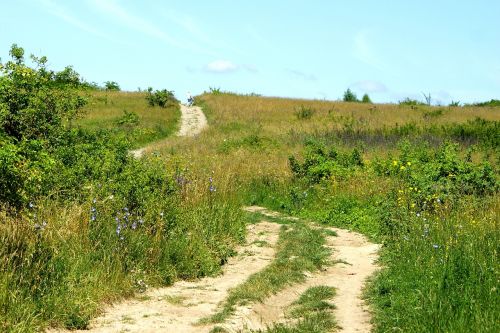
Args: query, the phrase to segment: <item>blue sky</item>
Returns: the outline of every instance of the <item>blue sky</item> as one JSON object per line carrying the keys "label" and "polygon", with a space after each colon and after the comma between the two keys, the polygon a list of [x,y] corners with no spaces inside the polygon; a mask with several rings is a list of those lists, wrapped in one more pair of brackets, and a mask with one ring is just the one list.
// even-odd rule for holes
{"label": "blue sky", "polygon": [[375,102],[395,102],[406,97],[423,99],[422,92],[431,93],[434,101],[446,104],[453,100],[471,102],[500,98],[500,0],[466,1],[337,0],[213,1],[49,0],[2,1],[0,16],[0,56],[5,62],[11,44],[16,43],[29,53],[48,56],[50,68],[58,70],[70,64],[87,80],[101,83],[108,80],[117,81],[125,91],[149,87],[172,90],[183,100],[187,91],[197,94],[211,87],[242,93],[258,93],[269,96],[327,99],[337,100],[348,87],[360,95],[367,92]]}

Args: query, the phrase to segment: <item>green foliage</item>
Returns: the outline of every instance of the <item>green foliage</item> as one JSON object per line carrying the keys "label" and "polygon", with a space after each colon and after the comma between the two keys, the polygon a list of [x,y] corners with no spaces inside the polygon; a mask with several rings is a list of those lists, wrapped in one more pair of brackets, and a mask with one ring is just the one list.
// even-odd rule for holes
{"label": "green foliage", "polygon": [[325,146],[315,141],[309,141],[306,145],[306,150],[303,164],[299,162],[293,155],[289,159],[290,167],[294,177],[307,179],[311,183],[318,183],[322,180],[334,177],[344,178],[348,176],[351,171],[355,168],[363,166],[360,153],[357,149],[355,149],[349,153],[339,153],[334,148],[327,150]]}
{"label": "green foliage", "polygon": [[372,102],[368,94],[365,93],[362,98],[361,102],[364,103],[372,103]]}
{"label": "green foliage", "polygon": [[66,125],[79,114],[86,101],[78,93],[77,87],[79,80],[79,75],[68,66],[63,72],[55,73],[44,66],[48,60],[44,57],[38,58],[32,55],[31,59],[38,66],[34,69],[27,66],[24,61],[24,50],[14,44],[10,52],[12,59],[5,64],[0,64],[0,140],[2,144],[0,148],[1,172],[0,177],[0,202],[19,208],[43,193],[47,194],[52,184],[51,175],[57,162],[49,153],[70,128]]}
{"label": "green foliage", "polygon": [[422,102],[415,99],[412,99],[408,97],[398,102],[400,106],[401,105],[412,106],[417,106],[426,105],[426,104]]}
{"label": "green foliage", "polygon": [[460,101],[451,101],[449,105],[449,107],[459,107],[460,105]]}
{"label": "green foliage", "polygon": [[344,93],[343,97],[343,101],[346,102],[359,102],[359,101],[355,93],[350,90],[350,88],[348,88]]}
{"label": "green foliage", "polygon": [[104,85],[105,90],[110,91],[120,91],[120,87],[118,83],[114,81],[106,81],[105,80]]}
{"label": "green foliage", "polygon": [[79,96],[72,84],[62,84],[55,73],[46,69],[45,64],[47,59],[32,57],[38,68],[33,69],[24,64],[23,49],[13,45],[11,52],[13,59],[0,67],[0,125],[1,123],[0,134],[11,137],[14,141],[33,140],[49,140],[58,136],[64,129],[64,124],[77,116],[79,111],[86,103],[85,99]]}
{"label": "green foliage", "polygon": [[223,93],[221,89],[222,88],[209,87],[209,93],[215,95],[221,95]]}
{"label": "green foliage", "polygon": [[494,99],[489,100],[491,101],[481,102],[480,102],[472,104],[473,106],[484,107],[496,107],[500,106],[500,100]]}
{"label": "green foliage", "polygon": [[310,107],[306,107],[302,105],[295,113],[295,114],[299,120],[310,119],[316,112],[316,110]]}
{"label": "green foliage", "polygon": [[146,99],[151,107],[155,106],[159,106],[163,108],[170,107],[178,104],[179,102],[175,97],[173,91],[165,90],[167,89],[153,91],[153,88],[149,87],[147,93]]}
{"label": "green foliage", "polygon": [[117,124],[120,125],[133,126],[138,124],[139,122],[139,116],[134,112],[128,112],[127,110],[123,110],[124,115],[117,120]]}

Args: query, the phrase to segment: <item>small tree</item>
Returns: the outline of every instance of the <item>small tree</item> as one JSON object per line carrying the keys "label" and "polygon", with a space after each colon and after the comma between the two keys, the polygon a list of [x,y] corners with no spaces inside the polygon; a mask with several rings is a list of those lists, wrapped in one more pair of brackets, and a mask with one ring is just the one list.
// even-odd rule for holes
{"label": "small tree", "polygon": [[343,100],[345,102],[359,102],[355,93],[353,92],[348,88],[344,93]]}
{"label": "small tree", "polygon": [[120,91],[120,87],[118,83],[114,81],[106,81],[105,83],[104,81],[105,89],[105,90],[110,91]]}
{"label": "small tree", "polygon": [[365,93],[362,98],[362,103],[372,103],[372,102],[368,94]]}

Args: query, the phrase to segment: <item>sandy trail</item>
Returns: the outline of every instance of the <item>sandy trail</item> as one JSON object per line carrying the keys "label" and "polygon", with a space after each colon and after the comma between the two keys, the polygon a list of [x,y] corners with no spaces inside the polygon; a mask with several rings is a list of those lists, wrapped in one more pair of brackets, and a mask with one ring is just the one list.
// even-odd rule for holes
{"label": "sandy trail", "polygon": [[[155,289],[140,295],[136,298],[112,306],[105,310],[103,315],[91,322],[89,330],[75,331],[82,332],[108,333],[115,332],[143,332],[147,333],[160,332],[183,332],[187,333],[196,332],[208,332],[213,325],[196,325],[197,321],[212,314],[216,309],[218,304],[224,300],[227,295],[229,289],[245,281],[250,275],[263,269],[274,257],[274,245],[278,239],[280,225],[273,223],[264,222],[248,226],[247,244],[238,249],[238,255],[229,259],[228,263],[223,267],[223,276],[204,278],[197,281],[180,281],[170,287]],[[268,242],[270,246],[258,246],[259,242]]]}
{"label": "sandy trail", "polygon": [[[369,242],[364,236],[358,233],[336,228],[327,228],[337,233],[337,237],[331,236],[327,237],[327,244],[332,250],[331,260],[338,263],[317,274],[306,273],[307,278],[304,284],[294,285],[268,298],[262,303],[238,307],[234,315],[224,324],[220,325],[229,332],[243,332],[254,330],[264,329],[274,323],[287,322],[286,310],[307,288],[320,285],[334,287],[337,294],[333,301],[336,307],[334,314],[339,327],[338,332],[371,332],[371,318],[369,310],[362,299],[362,292],[366,279],[378,269],[376,262],[380,246]],[[261,207],[252,206],[245,208],[249,211],[258,212],[273,217],[279,216],[278,213],[269,211]]]}
{"label": "sandy trail", "polygon": [[[192,137],[198,135],[202,131],[208,126],[207,120],[201,108],[197,106],[187,106],[183,104],[180,104],[181,116],[181,124],[177,136],[186,137]],[[130,153],[134,158],[141,158],[147,150],[147,146],[136,150],[131,150]]]}
{"label": "sandy trail", "polygon": [[[335,287],[337,296],[332,300],[336,307],[334,314],[339,327],[335,332],[371,332],[369,309],[362,299],[362,292],[366,279],[378,269],[376,262],[380,245],[371,243],[362,235],[342,229],[328,228],[336,232],[338,236],[327,236],[327,245],[332,251],[331,260],[336,263],[317,273],[304,272],[306,279],[305,283],[293,285],[271,296],[261,303],[243,305],[237,307],[235,313],[222,324],[197,325],[198,321],[215,313],[227,296],[230,289],[246,281],[249,276],[265,268],[274,258],[275,252],[274,248],[279,236],[280,224],[266,222],[264,217],[260,223],[248,226],[247,243],[237,249],[238,255],[231,258],[223,268],[223,274],[216,277],[205,278],[197,281],[180,281],[169,287],[151,290],[134,298],[106,308],[102,316],[92,321],[88,330],[78,332],[110,333],[115,332],[184,332],[188,333],[201,332],[208,332],[215,326],[220,326],[228,332],[246,332],[265,328],[275,323],[284,323],[290,320],[286,314],[286,309],[309,287],[321,285]],[[280,213],[269,211],[262,207],[252,206],[244,209],[253,212],[259,212],[266,216],[283,217]],[[49,332],[67,332],[53,330]],[[287,217],[293,221],[297,218]]]}

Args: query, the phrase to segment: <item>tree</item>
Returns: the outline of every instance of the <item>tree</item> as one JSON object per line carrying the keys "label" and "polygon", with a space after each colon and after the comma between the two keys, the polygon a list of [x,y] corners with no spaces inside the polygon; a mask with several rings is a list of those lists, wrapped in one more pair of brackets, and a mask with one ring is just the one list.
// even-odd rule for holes
{"label": "tree", "polygon": [[365,93],[362,98],[361,102],[364,103],[372,103],[372,102],[368,94]]}
{"label": "tree", "polygon": [[345,102],[359,102],[355,93],[353,92],[348,88],[344,93],[343,100]]}

